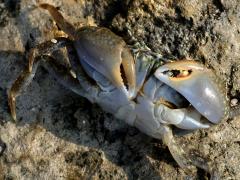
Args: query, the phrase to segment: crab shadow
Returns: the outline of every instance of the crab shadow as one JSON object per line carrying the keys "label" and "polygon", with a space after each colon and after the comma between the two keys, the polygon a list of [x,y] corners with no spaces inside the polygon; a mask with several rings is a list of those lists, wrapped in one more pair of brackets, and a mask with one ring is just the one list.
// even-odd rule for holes
{"label": "crab shadow", "polygon": [[[150,159],[154,161],[162,161],[172,166],[177,169],[177,165],[167,148],[163,145],[161,141],[153,139],[141,133],[136,129],[116,119],[111,115],[104,112],[96,105],[92,104],[84,98],[80,97],[69,90],[62,86],[54,79],[40,66],[33,81],[25,91],[17,99],[17,107],[18,121],[15,125],[23,127],[27,124],[33,129],[39,125],[57,137],[84,147],[89,147],[87,159],[98,152],[103,152],[107,159],[123,169],[127,175],[129,179],[141,178],[162,179],[158,168]],[[25,67],[27,61],[23,53],[14,51],[0,51],[0,70],[1,74],[0,79],[0,95],[1,99],[0,112],[0,116],[1,124],[11,120],[7,100],[7,92],[11,85],[18,75],[21,70]],[[67,163],[72,163],[77,159],[82,161],[83,154],[79,152],[73,152],[64,156]],[[94,172],[90,172],[85,176],[91,176],[96,171],[100,171],[100,168],[91,168]],[[96,156],[96,162],[100,163],[101,156]],[[91,165],[84,164],[90,169]]]}

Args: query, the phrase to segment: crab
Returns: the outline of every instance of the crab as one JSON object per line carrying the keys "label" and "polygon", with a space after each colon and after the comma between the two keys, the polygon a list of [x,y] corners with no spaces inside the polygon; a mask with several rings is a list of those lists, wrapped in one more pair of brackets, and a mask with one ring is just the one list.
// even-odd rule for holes
{"label": "crab", "polygon": [[[69,37],[59,37],[45,42],[30,50],[28,67],[22,72],[13,84],[8,93],[8,100],[12,117],[16,122],[16,99],[32,80],[39,65],[41,65],[63,85],[79,95],[84,97],[93,103],[97,103],[102,109],[152,137],[162,140],[168,147],[174,158],[181,167],[185,169],[191,170],[194,166],[202,168],[208,172],[214,177],[217,177],[215,168],[208,163],[200,161],[193,157],[189,157],[181,147],[176,142],[171,128],[174,126],[181,130],[193,130],[207,128],[214,124],[217,124],[228,115],[228,103],[226,99],[225,93],[217,80],[218,79],[212,70],[207,68],[202,64],[193,60],[184,60],[166,63],[157,67],[154,57],[149,53],[139,51],[134,53],[121,37],[118,36],[108,29],[103,27],[85,26],[77,29],[65,20],[61,14],[54,6],[47,4],[38,5],[49,12],[61,30],[63,30]],[[53,52],[66,47],[69,53],[68,59],[71,62],[69,67],[64,66],[51,56]]]}

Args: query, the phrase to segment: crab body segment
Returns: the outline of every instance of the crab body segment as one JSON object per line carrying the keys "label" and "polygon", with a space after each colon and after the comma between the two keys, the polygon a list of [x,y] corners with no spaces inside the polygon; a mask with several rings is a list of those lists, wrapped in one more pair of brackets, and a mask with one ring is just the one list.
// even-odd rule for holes
{"label": "crab body segment", "polygon": [[[121,37],[116,35],[108,29],[99,27],[83,27],[77,30],[63,18],[56,8],[48,4],[41,4],[40,7],[48,10],[60,28],[69,35],[69,39],[65,38],[56,38],[56,42],[49,41],[41,44],[30,52],[29,61],[29,65],[16,80],[8,93],[9,99],[9,103],[12,116],[16,121],[15,101],[21,90],[27,86],[31,81],[39,64],[43,65],[51,74],[65,86],[81,96],[85,97],[92,102],[100,105],[102,109],[112,114],[116,117],[139,129],[143,132],[155,138],[162,139],[168,146],[173,156],[180,166],[185,167],[189,167],[189,160],[180,148],[176,144],[172,135],[171,127],[175,126],[181,129],[192,130],[211,127],[210,125],[218,123],[226,116],[227,108],[227,104],[222,90],[214,79],[217,79],[214,73],[196,61],[190,60],[179,61],[172,63],[168,63],[157,68],[154,74],[149,73],[152,71],[154,60],[140,53],[133,56],[131,51]],[[69,57],[71,68],[66,68],[59,64],[50,54],[62,47],[67,47],[68,50],[71,49],[76,53],[73,57]],[[206,166],[205,170],[212,171],[212,167]],[[190,161],[196,166],[202,166],[194,161]],[[69,72],[75,72],[74,76]]]}

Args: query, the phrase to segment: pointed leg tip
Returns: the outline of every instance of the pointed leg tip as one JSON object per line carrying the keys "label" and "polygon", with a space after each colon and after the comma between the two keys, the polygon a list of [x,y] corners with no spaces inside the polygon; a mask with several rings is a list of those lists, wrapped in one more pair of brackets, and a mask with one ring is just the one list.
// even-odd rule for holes
{"label": "pointed leg tip", "polygon": [[12,115],[12,118],[13,122],[17,123],[15,122],[17,122],[17,118],[16,115]]}
{"label": "pointed leg tip", "polygon": [[16,112],[16,104],[14,94],[13,96],[14,92],[13,94],[11,90],[8,95],[8,102],[10,110],[10,113],[13,120],[15,123],[17,121]]}
{"label": "pointed leg tip", "polygon": [[[10,111],[11,119],[14,121],[12,122],[17,122],[17,119],[15,106],[12,106],[13,104],[8,105],[10,106]],[[15,103],[15,102],[14,101],[14,103]]]}

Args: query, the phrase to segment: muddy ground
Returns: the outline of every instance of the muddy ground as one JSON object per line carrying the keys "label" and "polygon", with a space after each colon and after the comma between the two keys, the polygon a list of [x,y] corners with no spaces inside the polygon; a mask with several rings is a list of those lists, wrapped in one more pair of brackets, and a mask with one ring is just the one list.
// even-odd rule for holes
{"label": "muddy ground", "polygon": [[[136,129],[114,118],[86,100],[60,85],[42,67],[38,70],[34,80],[23,94],[17,100],[17,107],[18,123],[12,123],[7,102],[7,91],[20,72],[27,64],[27,53],[31,47],[53,37],[50,30],[54,27],[54,23],[47,12],[35,7],[36,2],[28,0],[0,0],[0,179],[188,179],[192,178],[203,179],[210,177],[204,172],[199,170],[192,175],[185,173],[176,163],[165,145],[159,140],[153,139],[141,133]],[[77,23],[87,17],[92,17],[98,25],[107,27],[122,37],[129,43],[130,36],[129,32],[140,42],[147,44],[153,51],[162,54],[164,58],[175,59],[192,58],[200,61],[215,71],[228,93],[228,99],[239,98],[240,82],[240,1],[235,0],[157,0],[94,0],[86,1],[82,0],[54,1],[44,1],[59,7],[59,9],[70,22]],[[224,120],[221,124],[206,130],[200,130],[182,137],[176,137],[179,144],[188,151],[193,151],[208,159],[216,164],[222,179],[240,179],[240,117]]]}

